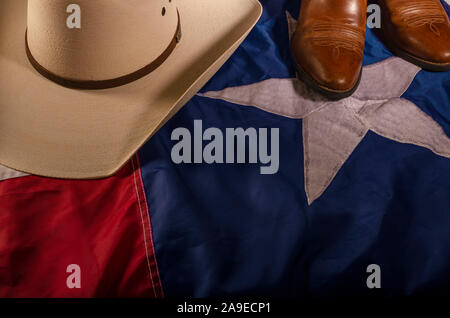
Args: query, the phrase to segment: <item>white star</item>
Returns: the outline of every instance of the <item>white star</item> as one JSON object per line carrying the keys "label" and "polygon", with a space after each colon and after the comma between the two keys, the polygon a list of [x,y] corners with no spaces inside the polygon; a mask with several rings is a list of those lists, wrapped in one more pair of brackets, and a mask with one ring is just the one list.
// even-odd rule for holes
{"label": "white star", "polygon": [[[361,82],[353,96],[339,101],[328,101],[306,87],[302,82],[295,78],[285,79],[270,79],[250,85],[227,88],[221,91],[212,91],[198,95],[223,100],[240,105],[257,107],[266,111],[291,118],[303,118],[303,125],[305,187],[309,205],[323,194],[342,166],[369,130],[387,138],[403,143],[409,143],[427,148],[438,155],[450,158],[450,140],[441,127],[429,116],[413,103],[400,97],[408,88],[420,70],[418,67],[399,58],[394,57],[372,65],[364,67]],[[297,22],[287,13],[290,37],[293,35]]]}

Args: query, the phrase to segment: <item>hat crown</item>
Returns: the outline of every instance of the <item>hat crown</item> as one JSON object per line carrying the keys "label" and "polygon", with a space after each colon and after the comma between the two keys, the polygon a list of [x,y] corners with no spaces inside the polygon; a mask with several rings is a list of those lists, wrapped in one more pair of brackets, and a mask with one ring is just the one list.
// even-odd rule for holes
{"label": "hat crown", "polygon": [[73,7],[74,0],[28,0],[27,39],[30,52],[39,65],[53,74],[62,78],[79,81],[102,81],[122,77],[141,69],[159,58],[172,43],[177,31],[179,19],[175,0],[77,0],[78,9]]}

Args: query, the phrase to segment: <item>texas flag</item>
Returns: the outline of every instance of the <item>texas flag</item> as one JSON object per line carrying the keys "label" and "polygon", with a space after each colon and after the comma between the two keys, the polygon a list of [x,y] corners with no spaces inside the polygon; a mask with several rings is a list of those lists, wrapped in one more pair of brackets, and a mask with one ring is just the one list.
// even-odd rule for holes
{"label": "texas flag", "polygon": [[[290,53],[290,39],[297,22],[300,0],[262,0],[264,11],[262,18],[241,47],[207,85],[172,119],[114,176],[99,180],[59,180],[27,175],[0,166],[0,297],[216,297],[225,296],[328,297],[348,295],[369,296],[374,294],[384,296],[450,294],[450,73],[431,73],[392,55],[369,28],[367,32],[362,81],[354,95],[341,101],[327,101],[310,90],[297,78]],[[253,129],[268,140],[266,154],[272,153],[269,173],[261,173],[269,160],[213,160],[174,160],[174,149],[180,145],[173,132],[190,132],[193,147],[205,148],[209,144],[204,132],[210,128],[224,133],[229,129]],[[246,153],[252,153],[252,143],[245,143]],[[442,1],[449,14],[450,6]]]}

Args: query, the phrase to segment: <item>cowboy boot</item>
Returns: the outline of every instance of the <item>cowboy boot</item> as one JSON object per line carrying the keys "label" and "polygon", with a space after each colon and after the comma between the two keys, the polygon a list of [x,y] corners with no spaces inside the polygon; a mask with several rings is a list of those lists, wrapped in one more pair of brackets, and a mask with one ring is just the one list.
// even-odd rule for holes
{"label": "cowboy boot", "polygon": [[298,24],[291,43],[292,54],[295,61],[299,77],[312,88],[318,91],[330,99],[338,99],[350,96],[356,90],[361,76],[366,27],[366,20],[367,0],[302,0]]}
{"label": "cowboy boot", "polygon": [[397,55],[427,70],[434,71],[446,71],[450,70],[450,23],[447,15],[439,0],[378,0],[382,10],[382,21],[381,36],[388,48]]}

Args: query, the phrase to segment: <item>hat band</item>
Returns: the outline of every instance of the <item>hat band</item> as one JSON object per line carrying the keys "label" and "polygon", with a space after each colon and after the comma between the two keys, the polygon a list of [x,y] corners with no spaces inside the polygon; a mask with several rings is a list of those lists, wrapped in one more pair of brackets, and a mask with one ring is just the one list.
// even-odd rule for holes
{"label": "hat band", "polygon": [[123,76],[112,79],[95,81],[96,80],[76,80],[63,78],[51,72],[41,65],[39,63],[33,56],[28,45],[27,32],[25,34],[25,38],[26,52],[29,60],[33,67],[43,76],[56,83],[69,88],[92,90],[112,88],[128,84],[141,78],[149,74],[155,70],[165,62],[171,54],[181,39],[181,21],[179,11],[178,13],[178,25],[174,37],[164,52],[157,58],[153,62],[134,72]]}

